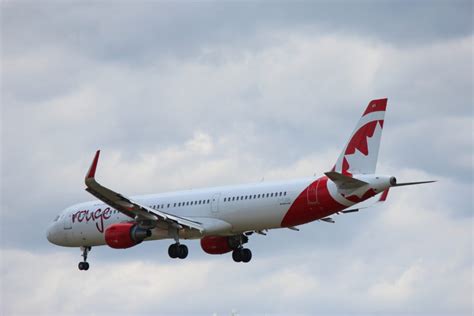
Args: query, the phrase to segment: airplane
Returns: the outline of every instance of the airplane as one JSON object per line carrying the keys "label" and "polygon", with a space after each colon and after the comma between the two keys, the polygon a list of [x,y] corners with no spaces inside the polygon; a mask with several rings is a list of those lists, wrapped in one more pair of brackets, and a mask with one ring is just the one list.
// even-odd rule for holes
{"label": "airplane", "polygon": [[79,270],[89,270],[87,259],[92,247],[106,245],[115,249],[123,249],[133,247],[144,241],[170,239],[174,241],[168,248],[168,255],[172,258],[185,259],[188,254],[188,248],[181,240],[200,239],[200,245],[204,252],[214,255],[232,253],[233,261],[247,263],[253,258],[251,250],[244,247],[253,233],[265,235],[271,229],[285,228],[299,231],[297,226],[318,220],[334,224],[332,215],[356,212],[386,200],[389,188],[435,182],[425,181],[398,183],[394,176],[375,173],[387,102],[387,98],[371,100],[333,167],[322,176],[279,182],[262,182],[250,184],[199,189],[128,197],[101,185],[95,179],[100,150],[96,152],[85,178],[86,191],[95,196],[97,200],[73,205],[65,209],[56,217],[47,230],[47,239],[53,244],[66,247],[80,247],[83,259],[78,265]]}

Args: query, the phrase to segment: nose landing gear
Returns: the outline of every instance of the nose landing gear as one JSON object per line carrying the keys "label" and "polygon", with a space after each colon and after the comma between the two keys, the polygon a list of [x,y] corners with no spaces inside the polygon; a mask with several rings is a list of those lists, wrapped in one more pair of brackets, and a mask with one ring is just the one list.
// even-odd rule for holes
{"label": "nose landing gear", "polygon": [[81,256],[83,257],[84,261],[80,262],[79,262],[78,266],[79,270],[82,270],[87,271],[89,268],[89,264],[87,261],[88,252],[92,251],[91,250],[91,247],[84,246],[80,248],[83,252]]}

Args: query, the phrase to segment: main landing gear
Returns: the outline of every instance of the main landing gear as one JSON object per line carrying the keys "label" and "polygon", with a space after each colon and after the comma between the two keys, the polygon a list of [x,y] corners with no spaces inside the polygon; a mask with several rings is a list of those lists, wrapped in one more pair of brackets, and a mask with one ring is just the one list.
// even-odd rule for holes
{"label": "main landing gear", "polygon": [[169,256],[174,259],[177,258],[181,259],[185,259],[187,257],[188,253],[188,249],[186,245],[182,244],[180,244],[179,239],[179,232],[177,227],[174,229],[170,230],[170,235],[174,238],[175,242],[175,244],[170,245],[168,251]]}
{"label": "main landing gear", "polygon": [[178,243],[173,244],[169,246],[168,253],[171,258],[176,259],[174,258],[184,259],[187,257],[188,253],[188,248],[186,245]]}
{"label": "main landing gear", "polygon": [[89,264],[87,261],[88,252],[92,251],[91,250],[91,247],[81,247],[81,249],[83,252],[81,256],[83,257],[84,261],[80,262],[79,262],[78,266],[79,270],[83,270],[87,271],[89,268]]}
{"label": "main landing gear", "polygon": [[232,257],[235,262],[240,262],[247,263],[250,261],[252,257],[252,253],[250,249],[246,248],[243,247],[244,244],[248,242],[249,238],[248,239],[247,234],[241,234],[243,235],[236,236],[232,239],[229,240],[232,249],[234,249],[232,253]]}

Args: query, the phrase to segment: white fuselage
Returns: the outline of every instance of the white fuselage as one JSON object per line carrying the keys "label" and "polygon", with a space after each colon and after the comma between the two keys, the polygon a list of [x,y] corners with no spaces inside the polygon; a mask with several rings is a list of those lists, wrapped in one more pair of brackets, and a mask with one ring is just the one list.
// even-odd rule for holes
{"label": "white fuselage", "polygon": [[[357,203],[344,196],[332,181],[324,182],[327,189],[327,195],[337,206],[324,205],[323,201],[318,202],[318,197],[309,189],[323,178],[308,178],[289,181],[275,182],[265,182],[243,185],[218,187],[138,196],[132,197],[133,200],[154,209],[190,219],[201,223],[206,228],[202,233],[196,230],[178,229],[179,237],[183,239],[194,239],[212,235],[230,236],[249,231],[258,231],[286,227],[282,221],[292,208],[297,208],[296,212],[299,217],[303,218],[297,225],[309,222],[332,214]],[[73,205],[64,210],[49,227],[47,237],[50,242],[58,245],[70,247],[105,245],[104,231],[111,224],[134,221],[128,216],[123,214],[100,201],[97,200]],[[390,187],[389,176],[365,175],[360,175],[356,177],[371,183],[363,192],[373,188],[375,195]],[[174,236],[167,225],[159,224],[152,229],[152,235],[147,240],[168,239]],[[313,212],[312,218],[305,216]],[[324,214],[318,217],[318,212]]]}

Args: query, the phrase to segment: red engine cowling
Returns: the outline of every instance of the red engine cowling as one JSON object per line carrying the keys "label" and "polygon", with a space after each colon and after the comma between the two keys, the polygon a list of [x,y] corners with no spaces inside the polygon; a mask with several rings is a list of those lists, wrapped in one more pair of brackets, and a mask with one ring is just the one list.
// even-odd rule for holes
{"label": "red engine cowling", "polygon": [[207,236],[203,238],[200,241],[202,249],[209,254],[223,254],[231,251],[235,249],[240,245],[240,241],[239,236],[231,236],[227,237],[221,236]]}
{"label": "red engine cowling", "polygon": [[106,244],[112,248],[119,249],[129,248],[138,244],[142,242],[146,238],[151,236],[151,231],[147,229],[139,228],[136,223],[118,223],[110,226],[106,229],[104,237],[105,237]]}

